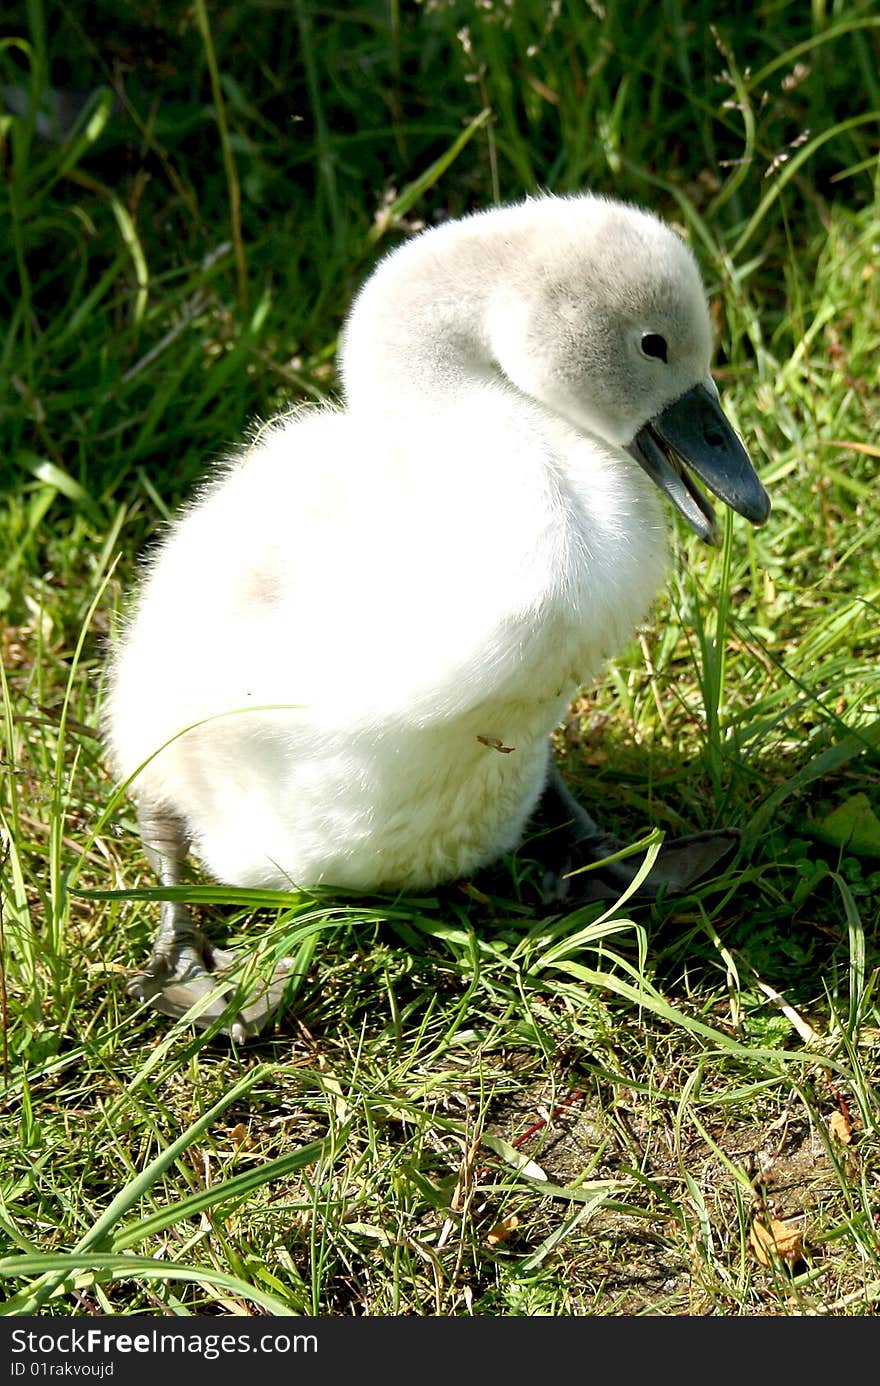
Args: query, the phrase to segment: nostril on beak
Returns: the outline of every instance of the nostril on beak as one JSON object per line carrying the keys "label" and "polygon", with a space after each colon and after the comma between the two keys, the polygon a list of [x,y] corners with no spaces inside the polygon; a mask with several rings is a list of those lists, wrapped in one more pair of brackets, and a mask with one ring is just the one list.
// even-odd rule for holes
{"label": "nostril on beak", "polygon": [[705,440],[710,446],[715,447],[723,446],[724,438],[722,434],[719,430],[710,427],[706,429],[704,434]]}

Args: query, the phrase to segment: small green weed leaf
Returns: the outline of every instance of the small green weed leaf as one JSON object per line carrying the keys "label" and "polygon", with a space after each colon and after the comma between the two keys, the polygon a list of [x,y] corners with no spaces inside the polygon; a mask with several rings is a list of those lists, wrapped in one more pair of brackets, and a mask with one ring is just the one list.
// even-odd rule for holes
{"label": "small green weed leaf", "polygon": [[813,821],[809,826],[814,835],[822,841],[861,855],[880,857],[880,822],[866,794],[862,792],[853,795],[823,818]]}

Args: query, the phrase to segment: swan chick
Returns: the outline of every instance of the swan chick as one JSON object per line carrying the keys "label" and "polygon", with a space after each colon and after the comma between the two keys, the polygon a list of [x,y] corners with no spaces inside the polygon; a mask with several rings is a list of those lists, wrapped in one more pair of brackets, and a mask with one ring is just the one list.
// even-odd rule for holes
{"label": "swan chick", "polygon": [[[322,885],[365,892],[423,889],[470,875],[518,845],[538,804],[560,824],[547,898],[619,892],[633,877],[631,861],[564,882],[573,863],[601,860],[614,845],[565,788],[550,759],[550,737],[574,695],[632,635],[664,580],[667,556],[665,496],[705,542],[718,543],[718,526],[705,488],[756,525],[767,519],[770,501],[722,408],[710,372],[713,333],[696,263],[683,241],[652,214],[610,199],[587,195],[536,198],[451,221],[407,241],[381,261],[356,298],[341,336],[342,406],[304,406],[262,428],[206,484],[155,550],[112,661],[107,736],[116,769],[131,784],[146,854],[162,885],[175,886],[190,848],[219,881],[292,890]],[[174,1017],[197,1005],[203,1026],[230,1009],[221,981],[234,959],[210,946],[181,901],[165,900],[150,963],[131,985],[134,994]],[[668,843],[645,888],[685,889],[730,852],[736,836],[720,832]],[[226,1027],[240,1041],[263,1027],[283,992],[289,963],[283,959],[270,983]]]}

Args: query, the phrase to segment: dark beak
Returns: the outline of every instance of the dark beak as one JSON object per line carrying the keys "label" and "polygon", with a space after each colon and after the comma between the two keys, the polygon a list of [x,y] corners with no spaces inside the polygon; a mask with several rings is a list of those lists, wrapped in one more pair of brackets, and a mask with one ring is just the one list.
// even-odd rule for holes
{"label": "dark beak", "polygon": [[754,469],[740,440],[724,414],[714,389],[702,383],[691,388],[642,427],[626,450],[636,459],[655,483],[670,499],[700,538],[710,544],[719,545],[720,538],[713,507],[689,474],[689,468],[718,497],[755,525],[764,524],[770,512],[770,500]]}

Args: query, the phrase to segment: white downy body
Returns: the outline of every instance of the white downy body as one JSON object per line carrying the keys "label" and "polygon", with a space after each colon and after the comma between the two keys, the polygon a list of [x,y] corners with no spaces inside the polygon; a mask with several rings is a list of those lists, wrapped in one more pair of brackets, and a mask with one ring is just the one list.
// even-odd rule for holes
{"label": "white downy body", "polygon": [[[695,262],[681,240],[654,217],[618,203],[586,196],[538,199],[444,225],[407,242],[381,263],[353,305],[341,349],[345,408],[304,407],[262,429],[177,520],[153,558],[114,661],[107,731],[117,770],[149,805],[169,808],[186,822],[197,854],[216,877],[232,884],[284,887],[324,884],[361,890],[422,888],[471,873],[516,846],[546,781],[550,734],[573,696],[632,635],[664,578],[666,545],[662,495],[623,447],[647,419],[708,375],[712,336]],[[661,333],[669,345],[669,361],[648,360],[638,349],[644,332]]]}

